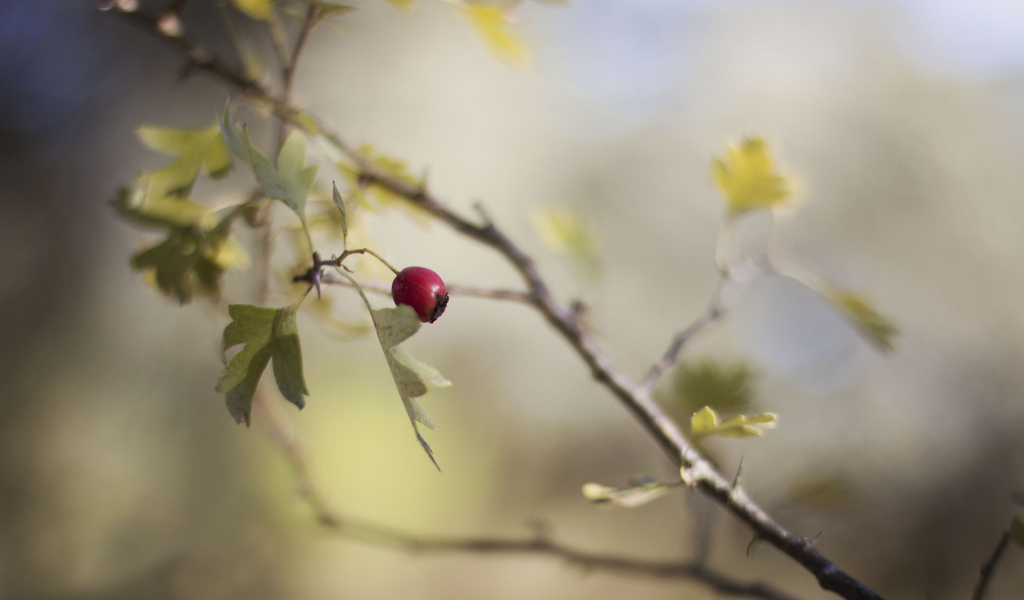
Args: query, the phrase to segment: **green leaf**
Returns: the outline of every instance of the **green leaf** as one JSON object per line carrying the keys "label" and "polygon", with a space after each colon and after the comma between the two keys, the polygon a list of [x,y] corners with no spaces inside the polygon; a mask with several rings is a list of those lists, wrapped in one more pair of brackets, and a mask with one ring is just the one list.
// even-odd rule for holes
{"label": "green leaf", "polygon": [[526,45],[518,34],[512,30],[506,10],[498,6],[476,2],[472,2],[460,7],[461,11],[492,53],[501,60],[520,68],[525,68],[529,61],[528,51]]}
{"label": "green leaf", "polygon": [[268,198],[281,200],[298,215],[304,226],[308,225],[305,213],[306,201],[318,171],[318,165],[305,166],[306,154],[306,138],[299,130],[292,130],[278,154],[276,170],[267,156],[253,146],[245,129],[240,130],[233,122],[229,104],[226,104],[220,126],[224,141],[231,152],[249,164],[253,169],[258,181]]}
{"label": "green leaf", "polygon": [[1024,521],[1016,517],[1011,522],[1010,532],[1011,538],[1015,544],[1024,549]]}
{"label": "green leaf", "polygon": [[347,244],[348,227],[346,210],[344,202],[339,192],[336,184],[333,184],[333,201],[340,211],[341,217],[341,225],[343,236],[343,244]]}
{"label": "green leaf", "polygon": [[741,415],[720,421],[718,415],[710,407],[706,406],[693,414],[691,421],[691,432],[694,439],[698,439],[713,435],[737,438],[762,436],[763,432],[757,426],[764,428],[773,428],[778,417],[771,413],[766,413],[750,416]]}
{"label": "green leaf", "polygon": [[212,214],[190,201],[147,196],[145,191],[147,183],[144,179],[140,188],[134,191],[123,189],[110,203],[122,217],[139,224],[168,230],[165,240],[134,255],[130,261],[133,269],[152,273],[157,286],[163,293],[174,297],[182,304],[190,302],[196,292],[201,291],[214,296],[219,295],[221,275],[226,271],[248,267],[249,260],[243,249],[230,237],[231,225],[242,211],[233,211],[223,217],[220,222],[215,222]]}
{"label": "green leaf", "polygon": [[753,393],[752,374],[746,363],[721,364],[709,359],[694,364],[680,364],[676,369],[673,376],[673,389],[687,411],[692,413],[705,405],[719,412],[741,412],[750,406]]}
{"label": "green leaf", "polygon": [[223,346],[224,351],[238,344],[244,344],[243,348],[229,360],[219,379],[216,390],[226,394],[227,408],[237,422],[250,425],[252,400],[260,379],[269,361],[273,358],[273,372],[279,389],[284,397],[301,409],[305,404],[304,396],[309,393],[304,380],[300,345],[295,317],[298,304],[281,308],[271,308],[237,304],[228,306],[232,322],[224,329]]}
{"label": "green leaf", "polygon": [[859,334],[881,352],[888,352],[894,350],[892,341],[899,329],[888,319],[880,314],[871,304],[858,294],[841,288],[832,289],[825,298],[854,326]]}
{"label": "green leaf", "polygon": [[646,504],[667,494],[672,486],[646,477],[641,477],[631,481],[629,486],[624,488],[612,487],[596,483],[587,483],[582,486],[582,493],[587,500],[597,504],[609,503],[626,508],[634,508]]}
{"label": "green leaf", "polygon": [[745,139],[740,147],[727,146],[725,159],[713,158],[711,173],[713,184],[722,197],[729,215],[733,216],[757,209],[772,208],[783,203],[790,193],[788,180],[776,171],[764,140],[758,137]]}
{"label": "green leaf", "polygon": [[218,124],[207,128],[198,130],[190,130],[163,128],[144,126],[137,129],[137,135],[146,146],[154,150],[177,156],[178,160],[149,177],[153,195],[158,196],[181,194],[190,190],[201,167],[205,167],[205,172],[210,176],[216,178],[225,175],[231,167],[231,159],[220,135]]}
{"label": "green leaf", "polygon": [[271,16],[271,7],[273,0],[231,0],[232,2],[239,11],[256,20],[268,20]]}
{"label": "green leaf", "polygon": [[445,378],[433,367],[414,358],[398,345],[416,333],[422,324],[414,310],[405,304],[393,308],[373,309],[361,289],[358,290],[370,312],[376,331],[401,399],[409,417],[417,439],[432,462],[440,470],[429,445],[419,432],[417,422],[437,432],[437,427],[415,399],[426,394],[429,389],[450,386],[451,382]]}

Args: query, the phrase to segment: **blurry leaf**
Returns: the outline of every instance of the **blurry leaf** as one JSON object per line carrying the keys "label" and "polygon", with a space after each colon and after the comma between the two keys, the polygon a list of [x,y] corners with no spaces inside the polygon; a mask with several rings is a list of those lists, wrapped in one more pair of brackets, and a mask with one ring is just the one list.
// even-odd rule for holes
{"label": "blurry leaf", "polygon": [[756,209],[771,208],[780,204],[787,198],[790,192],[787,179],[776,171],[763,139],[757,137],[745,139],[741,147],[727,146],[725,160],[715,157],[712,164],[712,182],[724,200],[727,211],[732,216]]}
{"label": "blurry leaf", "polygon": [[848,478],[840,474],[830,473],[809,473],[797,479],[791,486],[783,501],[784,505],[801,505],[812,509],[823,510],[837,507],[848,502],[856,496],[857,491]]}
{"label": "blurry leaf", "polygon": [[740,415],[721,421],[716,413],[710,408],[706,406],[694,413],[691,419],[691,431],[693,438],[697,439],[713,435],[737,438],[762,436],[763,432],[757,426],[764,428],[774,428],[777,416],[771,413],[766,413],[750,416]]}
{"label": "blurry leaf", "polygon": [[271,6],[274,0],[231,0],[232,2],[239,11],[256,20],[268,20],[271,16]]}
{"label": "blurry leaf", "polygon": [[251,404],[257,385],[268,362],[273,358],[273,370],[278,387],[284,397],[301,409],[306,404],[303,396],[309,393],[304,382],[301,353],[295,316],[298,304],[282,308],[270,308],[247,305],[236,304],[228,306],[232,322],[224,329],[223,340],[224,350],[239,344],[245,345],[226,365],[218,381],[216,391],[225,393],[228,410],[238,423],[250,424]]}
{"label": "blurry leaf", "polygon": [[311,135],[317,135],[319,132],[319,128],[315,119],[307,113],[299,113],[295,118],[295,124]]}
{"label": "blurry leaf", "polygon": [[639,478],[633,481],[629,487],[621,488],[611,487],[596,483],[588,483],[582,486],[582,493],[586,499],[594,503],[609,503],[626,508],[634,508],[650,502],[667,494],[671,486],[648,478]]}
{"label": "blurry leaf", "polygon": [[1015,544],[1024,549],[1024,522],[1019,518],[1015,517],[1011,523],[1010,532],[1011,538]]}
{"label": "blurry leaf", "polygon": [[212,177],[220,177],[227,173],[231,165],[231,159],[219,133],[219,127],[215,125],[209,128],[198,130],[190,130],[159,128],[144,126],[138,128],[136,132],[141,141],[148,147],[154,150],[177,156],[178,160],[167,167],[149,176],[152,193],[157,196],[172,195],[189,190],[194,182],[200,168],[204,166],[207,174]]}
{"label": "blurry leaf", "polygon": [[347,216],[344,202],[335,183],[333,185],[333,200],[340,212],[343,243],[347,244],[348,229]]}
{"label": "blurry leaf", "polygon": [[601,269],[597,254],[600,244],[600,237],[596,229],[578,209],[553,208],[535,208],[530,210],[529,219],[541,241],[554,251],[572,258],[584,274],[591,277],[596,276]]}
{"label": "blurry leaf", "polygon": [[[196,291],[203,291],[215,296],[220,293],[220,279],[223,271],[244,268],[250,263],[244,251],[230,236],[231,224],[241,211],[232,211],[216,223],[209,212],[187,200],[172,200],[165,197],[150,197],[139,191],[134,192],[124,189],[110,203],[122,217],[137,223],[168,230],[168,235],[163,241],[134,255],[130,265],[137,270],[152,273],[155,284],[163,293],[173,296],[182,304],[189,303]],[[144,178],[140,190],[147,186]]]}
{"label": "blurry leaf", "polygon": [[720,364],[712,360],[706,359],[696,364],[680,364],[676,369],[673,376],[673,388],[687,411],[692,413],[705,405],[719,412],[739,412],[749,408],[753,395],[752,376],[747,364],[740,362],[730,365]]}
{"label": "blurry leaf", "polygon": [[411,10],[416,5],[418,0],[383,0],[391,5],[400,10],[407,11]]}
{"label": "blurry leaf", "polygon": [[[357,169],[342,160],[337,160],[337,168],[348,183],[351,197],[362,205],[376,212],[397,206],[405,209],[413,216],[422,222],[429,222],[430,218],[422,209],[398,194],[375,182],[362,179]],[[382,171],[413,186],[422,186],[422,180],[409,173],[404,163],[389,156],[375,153],[372,145],[364,144],[358,149],[358,153]]]}
{"label": "blurry leaf", "polygon": [[137,189],[122,188],[116,197],[110,201],[111,205],[122,218],[143,226],[165,228],[169,227],[176,228],[197,225],[210,215],[205,208],[188,200],[175,199],[164,196],[154,196],[148,193],[149,188],[148,179],[144,177]]}
{"label": "blurry leaf", "polygon": [[520,68],[524,68],[528,62],[528,54],[526,46],[519,36],[512,30],[506,10],[498,6],[473,2],[460,7],[462,12],[493,54],[501,60]]}
{"label": "blurry leaf", "polygon": [[860,335],[881,352],[888,352],[893,350],[892,338],[898,333],[897,327],[889,320],[876,311],[874,307],[860,296],[853,292],[838,288],[831,291],[826,298],[846,319],[852,323]]}

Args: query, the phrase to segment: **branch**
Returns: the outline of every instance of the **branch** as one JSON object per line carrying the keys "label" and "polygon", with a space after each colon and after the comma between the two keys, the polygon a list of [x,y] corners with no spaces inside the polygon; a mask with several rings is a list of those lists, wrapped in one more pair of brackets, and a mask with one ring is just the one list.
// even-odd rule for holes
{"label": "branch", "polygon": [[[595,340],[578,325],[571,313],[558,305],[529,257],[492,223],[475,224],[452,211],[422,187],[408,183],[386,172],[365,158],[320,120],[315,120],[321,135],[352,160],[364,181],[380,185],[425,210],[458,232],[497,251],[516,269],[526,284],[533,305],[556,331],[567,341],[589,368],[595,380],[611,391],[646,430],[694,487],[721,504],[753,530],[756,537],[771,544],[806,568],[817,580],[821,587],[851,600],[879,599],[880,597],[823,556],[808,539],[793,534],[772,519],[750,499],[740,486],[735,487],[689,444],[678,425],[662,411],[645,388],[635,384],[613,365],[597,346]],[[136,13],[118,13],[137,26],[177,47],[198,69],[212,74],[246,94],[270,105],[278,116],[293,121],[303,112],[276,98],[257,83],[249,80],[238,70],[208,53],[185,36],[169,37],[162,33],[152,18]]]}
{"label": "branch", "polygon": [[993,553],[986,563],[981,567],[979,579],[973,593],[972,600],[982,600],[993,573],[1005,550],[1008,545],[1011,535],[1010,531],[1004,532]]}
{"label": "branch", "polygon": [[261,388],[254,398],[254,407],[261,412],[270,436],[282,449],[298,479],[300,492],[322,524],[341,536],[365,542],[422,554],[520,554],[557,557],[588,570],[654,578],[687,580],[702,584],[721,594],[775,600],[794,600],[790,596],[766,584],[742,582],[696,562],[647,561],[621,556],[588,552],[549,539],[541,527],[533,538],[515,539],[477,537],[467,538],[422,536],[400,531],[381,525],[349,519],[332,510],[313,477],[305,447],[295,435],[287,416],[273,400],[272,396]]}
{"label": "branch", "polygon": [[[447,293],[451,295],[459,295],[517,302],[532,306],[533,302],[529,294],[522,292],[511,290],[483,288],[453,284],[445,286]],[[364,290],[391,297],[391,287],[386,284],[375,282],[358,282]],[[321,277],[321,283],[353,287],[348,280],[335,278],[328,273]]]}

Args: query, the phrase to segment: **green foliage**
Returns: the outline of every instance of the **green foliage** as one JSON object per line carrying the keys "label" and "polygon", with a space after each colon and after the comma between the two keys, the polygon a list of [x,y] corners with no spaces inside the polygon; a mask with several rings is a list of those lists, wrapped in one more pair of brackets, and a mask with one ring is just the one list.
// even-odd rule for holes
{"label": "green foliage", "polygon": [[749,408],[753,395],[752,373],[745,363],[721,364],[710,359],[706,359],[694,364],[681,363],[674,371],[672,383],[673,390],[687,412],[691,413],[705,406],[717,411],[726,413],[740,412]]}
{"label": "green foliage", "polygon": [[219,133],[219,127],[214,125],[208,128],[197,130],[162,128],[147,126],[139,127],[136,132],[140,140],[149,148],[178,157],[176,161],[167,167],[149,176],[150,192],[153,196],[186,195],[191,188],[201,167],[205,167],[206,174],[215,178],[225,176],[231,167],[231,159]]}
{"label": "green foliage", "polygon": [[216,390],[226,394],[227,408],[237,422],[249,425],[253,395],[268,362],[273,358],[273,370],[278,387],[284,397],[301,409],[306,404],[303,396],[308,394],[303,375],[301,352],[296,322],[297,304],[282,308],[270,308],[247,305],[236,304],[228,306],[232,322],[224,329],[223,340],[224,351],[238,344],[244,344],[243,348],[228,362],[219,379]]}
{"label": "green foliage", "polygon": [[777,416],[771,413],[765,413],[749,416],[740,415],[723,420],[709,407],[706,406],[693,414],[691,421],[691,433],[693,438],[697,440],[714,435],[733,438],[756,437],[763,436],[763,431],[757,427],[768,428],[774,428]]}
{"label": "green foliage", "polygon": [[[379,183],[361,177],[358,169],[336,156],[336,163],[339,171],[347,181],[352,198],[361,205],[375,212],[395,207],[411,209],[411,214],[424,219],[423,211],[411,203],[404,197],[393,192]],[[385,155],[375,153],[372,145],[362,144],[357,152],[383,172],[416,187],[422,187],[423,181],[409,173],[405,164],[401,161]]]}
{"label": "green foliage", "polygon": [[414,358],[398,345],[416,333],[422,324],[414,310],[410,306],[402,305],[392,308],[370,309],[375,328],[398,391],[411,422],[418,440],[435,466],[439,468],[430,447],[419,432],[417,425],[419,423],[437,432],[437,427],[415,399],[426,394],[430,387],[446,387],[452,384],[433,367]]}
{"label": "green foliage", "polygon": [[634,508],[646,504],[663,496],[668,493],[672,485],[660,482],[648,477],[639,477],[630,481],[629,486],[624,488],[612,487],[596,483],[587,483],[582,486],[582,494],[588,500],[596,504],[608,503],[625,508]]}
{"label": "green foliage", "polygon": [[187,200],[175,200],[164,197],[147,195],[143,186],[134,192],[124,188],[111,202],[112,207],[124,218],[141,225],[167,230],[167,236],[163,241],[134,255],[130,264],[136,270],[153,273],[157,286],[163,293],[174,297],[182,304],[190,302],[197,290],[219,296],[221,275],[228,270],[244,268],[250,263],[243,249],[230,236],[231,225],[241,211],[231,211],[218,222],[202,207]]}
{"label": "green foliage", "polygon": [[1024,548],[1024,521],[1017,517],[1014,517],[1011,523],[1010,534],[1012,541],[1021,548]]}
{"label": "green foliage", "polygon": [[847,290],[836,288],[824,297],[848,320],[852,323],[860,335],[877,349],[882,352],[889,352],[893,350],[892,340],[898,333],[898,328],[888,319],[880,314],[871,304],[858,294]]}
{"label": "green foliage", "polygon": [[281,200],[298,215],[304,226],[306,226],[305,206],[309,192],[316,178],[318,165],[305,167],[306,153],[306,139],[300,131],[293,130],[284,143],[278,156],[276,170],[269,159],[250,142],[248,134],[244,128],[239,130],[233,122],[229,103],[225,108],[222,119],[221,128],[225,142],[233,153],[252,167],[259,183],[268,198]]}
{"label": "green foliage", "polygon": [[714,157],[711,171],[713,184],[722,196],[729,216],[733,216],[757,209],[772,208],[783,203],[790,193],[789,185],[785,177],[776,171],[764,140],[758,137],[745,139],[740,147],[727,146],[725,159]]}
{"label": "green foliage", "polygon": [[274,0],[231,0],[232,2],[239,11],[256,20],[269,20],[272,15],[272,5]]}

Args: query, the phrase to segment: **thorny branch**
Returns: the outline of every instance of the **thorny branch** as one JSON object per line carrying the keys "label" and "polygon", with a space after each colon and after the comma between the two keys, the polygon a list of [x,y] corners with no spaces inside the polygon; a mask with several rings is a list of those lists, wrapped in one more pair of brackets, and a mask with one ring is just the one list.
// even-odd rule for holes
{"label": "thorny branch", "polygon": [[[352,160],[363,181],[380,185],[428,212],[458,232],[500,253],[518,272],[526,284],[532,304],[545,319],[570,345],[589,368],[595,380],[612,392],[661,447],[671,461],[680,467],[685,480],[696,489],[715,500],[752,529],[756,537],[774,546],[806,568],[817,580],[820,586],[851,600],[879,599],[878,595],[852,577],[822,555],[809,539],[793,534],[776,522],[749,498],[741,486],[735,487],[689,444],[678,425],[661,410],[645,387],[634,383],[613,365],[597,346],[595,340],[580,327],[570,311],[563,308],[556,302],[531,259],[491,222],[473,223],[451,210],[424,188],[392,176],[367,159],[335,133],[321,120],[313,118],[322,137]],[[136,12],[119,12],[121,16],[149,33],[165,40],[177,48],[193,63],[195,69],[207,72],[235,87],[243,94],[269,105],[277,116],[293,122],[304,114],[301,110],[275,97],[258,83],[250,80],[238,69],[211,54],[184,35],[170,36],[161,31],[154,19]]]}

